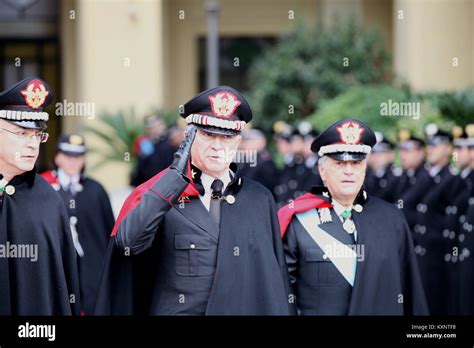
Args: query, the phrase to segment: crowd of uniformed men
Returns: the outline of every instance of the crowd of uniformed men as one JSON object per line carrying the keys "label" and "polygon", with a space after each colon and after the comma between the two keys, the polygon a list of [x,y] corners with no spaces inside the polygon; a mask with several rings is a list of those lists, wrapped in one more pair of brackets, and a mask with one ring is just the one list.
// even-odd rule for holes
{"label": "crowd of uniformed men", "polygon": [[[455,126],[450,129],[440,129],[436,124],[429,124],[422,132],[423,136],[416,136],[406,129],[399,129],[396,143],[390,140],[381,133],[376,131],[377,142],[368,158],[368,168],[364,184],[367,192],[397,206],[404,214],[411,230],[426,295],[431,314],[474,314],[474,259],[471,254],[474,249],[474,123],[465,127]],[[311,149],[311,144],[319,133],[309,122],[303,121],[294,126],[282,121],[274,123],[272,137],[275,147],[275,156],[270,152],[265,133],[255,128],[244,131],[240,149],[245,151],[250,149],[256,151],[256,164],[242,163],[242,174],[261,183],[272,192],[278,208],[307,192],[314,186],[323,184],[318,172],[318,156]],[[171,163],[172,155],[177,148],[178,141],[169,142],[169,135],[174,135],[178,128],[174,127],[167,131],[164,125],[160,136],[154,139],[155,153],[163,151],[169,163],[149,162],[154,167],[149,174],[158,172]],[[152,116],[146,120],[148,126],[151,121],[165,125],[158,116]],[[145,155],[138,163],[152,158]]]}
{"label": "crowd of uniformed men", "polygon": [[[319,133],[306,121],[294,127],[282,121],[275,123],[272,136],[276,152],[272,154],[264,132],[244,127],[253,118],[250,106],[238,90],[223,85],[200,93],[185,104],[181,116],[186,124],[168,129],[159,115],[146,118],[147,133],[136,140],[133,148],[138,160],[130,182],[136,188],[125,202],[116,222],[104,187],[84,174],[86,148],[82,135],[63,135],[58,141],[53,170],[37,175],[35,168],[40,143],[46,142],[48,113],[43,110],[52,100],[52,89],[39,77],[21,81],[0,95],[0,314],[239,314],[463,314],[474,315],[474,182],[474,124],[445,131],[434,124],[427,125],[421,138],[401,128],[396,144],[357,119],[342,119]],[[28,260],[18,253],[17,247],[38,247],[38,261]],[[242,163],[228,163],[223,160],[222,151],[245,153]],[[347,254],[338,258],[336,251]]]}

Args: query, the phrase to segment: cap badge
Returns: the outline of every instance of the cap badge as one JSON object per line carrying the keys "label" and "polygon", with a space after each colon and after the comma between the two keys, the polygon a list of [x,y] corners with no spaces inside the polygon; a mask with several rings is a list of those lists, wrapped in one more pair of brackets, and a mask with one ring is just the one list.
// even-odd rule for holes
{"label": "cap badge", "polygon": [[213,113],[217,116],[224,117],[228,117],[232,115],[235,110],[241,103],[233,93],[227,92],[219,92],[213,96],[209,96],[209,101],[210,99],[211,106]]}
{"label": "cap badge", "polygon": [[355,144],[359,143],[361,136],[364,131],[364,129],[360,127],[359,123],[353,122],[347,122],[338,127],[337,128],[338,133],[339,131],[341,141],[347,144]]}
{"label": "cap badge", "polygon": [[70,136],[69,141],[71,144],[76,145],[82,145],[83,143],[83,139],[80,135],[76,135],[74,134]]}
{"label": "cap badge", "polygon": [[460,138],[463,134],[463,128],[459,126],[453,126],[452,130],[452,134],[454,138]]}
{"label": "cap badge", "polygon": [[36,79],[29,82],[25,90],[22,90],[21,93],[23,95],[28,106],[33,109],[37,109],[43,105],[49,93],[46,89],[43,83],[39,80]]}
{"label": "cap badge", "polygon": [[398,136],[400,141],[407,141],[411,136],[411,132],[405,129],[400,129],[399,132]]}
{"label": "cap badge", "polygon": [[465,129],[466,133],[467,133],[468,137],[474,137],[474,124],[468,124]]}

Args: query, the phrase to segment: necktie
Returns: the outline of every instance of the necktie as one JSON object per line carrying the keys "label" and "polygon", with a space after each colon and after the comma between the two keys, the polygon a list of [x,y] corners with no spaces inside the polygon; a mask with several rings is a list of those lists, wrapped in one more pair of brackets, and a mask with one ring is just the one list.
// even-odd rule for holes
{"label": "necktie", "polygon": [[72,182],[72,181],[68,184],[67,189],[67,191],[73,196],[75,196],[76,193],[75,186]]}
{"label": "necktie", "polygon": [[223,183],[220,179],[215,179],[212,184],[211,187],[212,192],[211,194],[210,207],[209,212],[211,216],[211,217],[218,227],[219,227],[220,221],[220,207],[222,195]]}

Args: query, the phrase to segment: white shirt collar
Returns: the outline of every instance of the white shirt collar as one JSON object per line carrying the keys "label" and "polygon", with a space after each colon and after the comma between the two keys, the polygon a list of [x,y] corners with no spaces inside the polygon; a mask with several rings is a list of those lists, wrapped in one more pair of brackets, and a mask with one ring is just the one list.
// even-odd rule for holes
{"label": "white shirt collar", "polygon": [[469,167],[464,168],[461,172],[460,175],[462,179],[466,179],[466,178],[470,173],[472,169]]}
{"label": "white shirt collar", "polygon": [[441,165],[435,165],[437,166],[433,166],[430,170],[429,173],[431,177],[434,177],[442,170],[443,166]]}
{"label": "white shirt collar", "polygon": [[3,178],[1,179],[0,180],[0,188],[1,188],[5,187],[8,183],[9,181]]}
{"label": "white shirt collar", "polygon": [[387,167],[384,168],[375,170],[374,173],[376,177],[380,179],[381,178],[384,176],[386,171]]}
{"label": "white shirt collar", "polygon": [[59,183],[60,183],[63,188],[63,189],[67,189],[69,185],[70,184],[74,185],[74,186],[78,184],[80,180],[80,174],[77,174],[71,177],[66,174],[63,170],[59,168],[57,171],[57,175]]}
{"label": "white shirt collar", "polygon": [[[336,201],[337,200],[332,199],[332,203],[334,210],[339,217],[341,216],[342,212],[344,212],[346,209],[343,205]],[[351,207],[352,209],[352,206]]]}

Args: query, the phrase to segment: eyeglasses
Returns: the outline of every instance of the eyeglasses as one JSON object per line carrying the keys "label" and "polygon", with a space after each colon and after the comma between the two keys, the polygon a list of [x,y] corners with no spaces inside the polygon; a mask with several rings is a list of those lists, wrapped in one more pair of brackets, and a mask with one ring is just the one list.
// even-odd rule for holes
{"label": "eyeglasses", "polygon": [[14,132],[4,128],[0,128],[2,130],[15,135],[24,141],[31,140],[41,143],[46,143],[49,137],[49,134],[45,132],[36,132],[32,134],[32,133],[26,131],[22,131]]}

